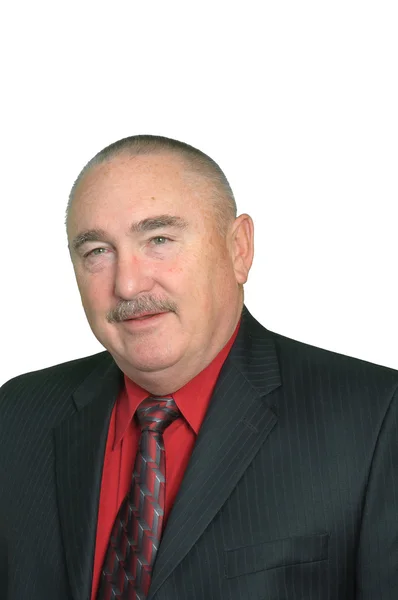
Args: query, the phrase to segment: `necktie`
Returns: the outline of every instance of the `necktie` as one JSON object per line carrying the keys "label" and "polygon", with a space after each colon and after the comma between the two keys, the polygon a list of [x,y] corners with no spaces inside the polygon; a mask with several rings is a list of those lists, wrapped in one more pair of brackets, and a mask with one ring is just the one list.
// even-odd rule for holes
{"label": "necktie", "polygon": [[180,414],[173,398],[149,397],[141,403],[136,412],[137,419],[141,429],[141,434],[135,462],[130,490],[122,504],[114,524],[101,575],[99,590],[97,600],[145,600],[149,589],[153,567],[161,538],[165,501],[165,462],[163,432]]}

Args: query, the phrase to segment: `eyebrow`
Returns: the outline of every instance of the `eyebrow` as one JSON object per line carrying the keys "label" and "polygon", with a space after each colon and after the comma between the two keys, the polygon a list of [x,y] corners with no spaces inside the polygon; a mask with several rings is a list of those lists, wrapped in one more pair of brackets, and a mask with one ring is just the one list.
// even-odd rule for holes
{"label": "eyebrow", "polygon": [[[130,229],[130,233],[143,233],[155,230],[161,228],[169,227],[183,230],[188,226],[188,222],[180,217],[169,215],[161,215],[153,217],[147,218],[131,224]],[[81,232],[71,241],[71,247],[75,252],[83,245],[88,242],[92,242],[105,241],[107,236],[105,231],[101,229],[93,229]]]}

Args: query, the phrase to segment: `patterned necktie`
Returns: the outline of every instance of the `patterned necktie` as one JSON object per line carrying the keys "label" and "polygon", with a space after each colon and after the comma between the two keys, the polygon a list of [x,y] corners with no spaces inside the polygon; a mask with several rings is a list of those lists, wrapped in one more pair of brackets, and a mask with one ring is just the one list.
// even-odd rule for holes
{"label": "patterned necktie", "polygon": [[114,524],[101,575],[97,600],[145,600],[149,589],[153,567],[161,538],[165,501],[165,456],[163,438],[163,432],[180,414],[172,397],[149,397],[141,403],[136,412],[141,431],[139,447],[136,457],[130,490],[122,504]]}

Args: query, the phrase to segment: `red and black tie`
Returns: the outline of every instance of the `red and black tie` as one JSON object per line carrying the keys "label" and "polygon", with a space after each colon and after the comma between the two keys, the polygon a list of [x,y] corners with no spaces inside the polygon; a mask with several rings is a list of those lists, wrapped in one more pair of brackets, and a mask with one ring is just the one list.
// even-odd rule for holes
{"label": "red and black tie", "polygon": [[149,397],[141,403],[136,412],[141,431],[139,447],[136,457],[130,490],[122,504],[114,524],[101,575],[97,600],[145,600],[150,586],[152,572],[162,533],[165,499],[165,455],[163,439],[163,432],[180,414],[172,397]]}

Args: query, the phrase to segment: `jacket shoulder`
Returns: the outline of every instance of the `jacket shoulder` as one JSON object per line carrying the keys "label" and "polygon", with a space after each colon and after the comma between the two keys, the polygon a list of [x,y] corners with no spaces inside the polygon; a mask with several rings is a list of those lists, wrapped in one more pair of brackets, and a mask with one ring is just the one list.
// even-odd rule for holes
{"label": "jacket shoulder", "polygon": [[330,382],[345,382],[348,386],[353,381],[363,388],[364,386],[377,387],[383,386],[386,390],[391,389],[391,393],[398,387],[398,370],[385,366],[372,363],[368,361],[318,347],[272,332],[281,367],[299,368],[307,373],[312,373],[314,377],[326,379]]}
{"label": "jacket shoulder", "polygon": [[2,385],[0,389],[0,402],[3,397],[17,394],[20,395],[25,390],[29,389],[32,394],[39,389],[57,387],[72,389],[78,386],[85,378],[89,373],[101,365],[101,363],[105,364],[111,360],[109,353],[105,351],[86,357],[76,359],[42,369],[22,374],[11,379]]}

